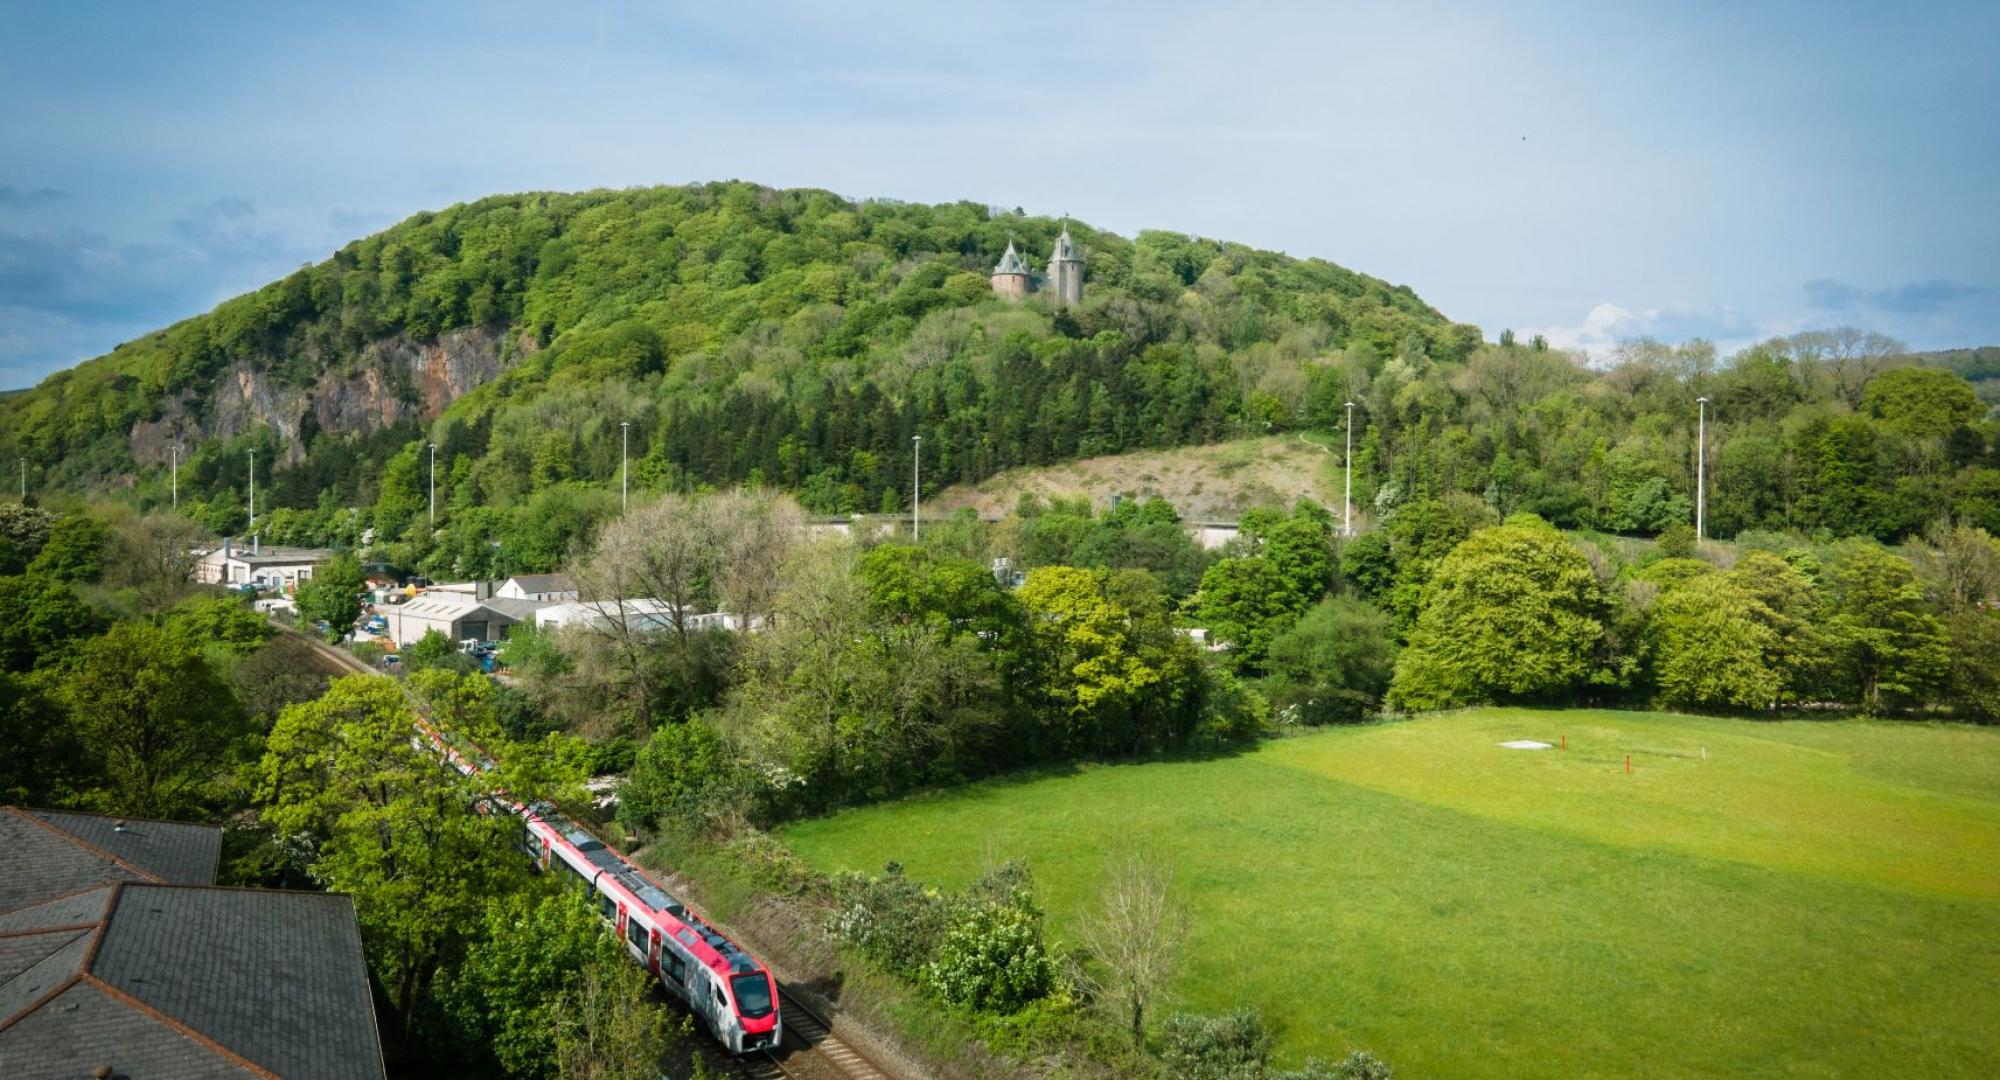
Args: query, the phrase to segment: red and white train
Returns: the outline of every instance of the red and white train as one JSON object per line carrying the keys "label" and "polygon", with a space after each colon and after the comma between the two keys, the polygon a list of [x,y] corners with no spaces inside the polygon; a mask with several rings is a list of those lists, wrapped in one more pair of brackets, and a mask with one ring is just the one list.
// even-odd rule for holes
{"label": "red and white train", "polygon": [[[497,796],[486,801],[522,820],[517,846],[545,872],[554,873],[585,893],[609,929],[616,933],[629,956],[687,1004],[732,1054],[779,1047],[783,1037],[777,985],[768,968],[716,928],[708,925],[653,880],[577,823],[544,805],[526,806]],[[483,772],[492,767],[490,759],[463,754],[428,724],[420,726],[424,735],[460,773]]]}

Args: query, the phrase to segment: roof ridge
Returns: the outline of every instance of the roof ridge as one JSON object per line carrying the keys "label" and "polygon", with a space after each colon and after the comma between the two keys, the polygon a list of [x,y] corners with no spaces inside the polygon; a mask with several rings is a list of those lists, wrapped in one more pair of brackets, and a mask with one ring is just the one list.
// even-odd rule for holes
{"label": "roof ridge", "polygon": [[191,1039],[226,1060],[266,1080],[284,1080],[276,1072],[245,1057],[211,1037],[87,971],[76,978],[83,981],[180,1034]]}
{"label": "roof ridge", "polygon": [[50,990],[10,1016],[0,1017],[0,1032],[3,1032],[22,1019],[36,1012],[86,977],[85,972],[79,971],[63,980]]}
{"label": "roof ridge", "polygon": [[[129,886],[183,890],[222,891],[263,895],[329,897],[338,897],[352,899],[352,894],[343,892],[313,889],[192,883],[181,883],[168,881],[116,882],[119,887]],[[101,884],[93,888],[103,888],[107,886]]]}
{"label": "roof ridge", "polygon": [[118,814],[54,807],[37,807],[18,804],[8,804],[6,809],[34,815],[41,813],[63,814],[153,824],[177,825],[193,828],[214,828],[218,827],[196,822],[175,821],[171,819],[153,818],[127,814]]}
{"label": "roof ridge", "polygon": [[20,938],[52,933],[73,932],[102,926],[102,922],[87,922],[85,923],[76,923],[22,930],[0,931],[0,939]]}
{"label": "roof ridge", "polygon": [[[111,861],[119,866],[138,874],[151,883],[166,883],[164,878],[150,871],[143,869],[108,851],[32,813],[9,807],[20,817],[46,829],[74,844]],[[151,821],[157,819],[141,819]]]}
{"label": "roof ridge", "polygon": [[97,955],[105,937],[109,921],[117,907],[121,898],[125,883],[114,883],[98,921],[96,931],[90,946],[80,966],[81,973],[88,974],[92,971]]}
{"label": "roof ridge", "polygon": [[40,899],[12,908],[0,909],[0,917],[29,910],[96,890],[110,887],[111,882],[99,882],[93,884],[55,895]]}

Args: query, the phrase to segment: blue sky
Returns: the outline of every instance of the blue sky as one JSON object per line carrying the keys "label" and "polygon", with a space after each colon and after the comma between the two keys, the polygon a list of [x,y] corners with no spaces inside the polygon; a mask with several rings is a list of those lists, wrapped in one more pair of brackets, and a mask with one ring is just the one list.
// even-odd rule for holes
{"label": "blue sky", "polygon": [[1798,329],[1851,323],[1927,347],[2000,343],[2000,4],[1508,4],[972,5],[7,4],[0,41],[0,388],[17,387],[264,282],[413,212],[497,192],[738,178],[913,200],[970,199],[1077,217],[1127,234],[1160,227],[1323,257],[1412,287],[1452,317],[1601,351],[1627,336],[1710,337],[1727,348]]}

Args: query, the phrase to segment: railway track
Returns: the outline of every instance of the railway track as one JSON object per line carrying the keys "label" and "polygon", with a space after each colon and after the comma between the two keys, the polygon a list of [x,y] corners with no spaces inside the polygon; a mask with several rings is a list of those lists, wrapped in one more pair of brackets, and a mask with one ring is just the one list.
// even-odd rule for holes
{"label": "railway track", "polygon": [[[785,990],[781,982],[778,986],[784,1034],[779,1048],[755,1052],[732,1060],[737,1074],[753,1080],[898,1080],[898,1074],[882,1066],[834,1032],[832,1024],[821,1014]],[[387,673],[373,668],[357,658],[310,635],[301,634],[318,652],[349,672],[387,677]],[[299,632],[281,624],[280,628],[295,633]]]}
{"label": "railway track", "polygon": [[865,1054],[833,1032],[832,1027],[820,1014],[783,989],[781,984],[779,993],[785,1031],[782,1045],[776,1049],[745,1056],[736,1062],[739,1074],[752,1080],[780,1080],[785,1077],[803,1080],[895,1080],[895,1074],[879,1066]]}

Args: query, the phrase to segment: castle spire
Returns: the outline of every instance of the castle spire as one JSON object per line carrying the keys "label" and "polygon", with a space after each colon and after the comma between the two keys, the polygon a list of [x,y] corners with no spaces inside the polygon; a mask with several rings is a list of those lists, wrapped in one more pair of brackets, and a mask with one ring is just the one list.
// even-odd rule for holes
{"label": "castle spire", "polygon": [[1082,258],[1070,236],[1065,217],[1061,232],[1055,243],[1048,266],[1046,277],[1049,287],[1059,302],[1066,304],[1077,304],[1081,302],[1084,266]]}

